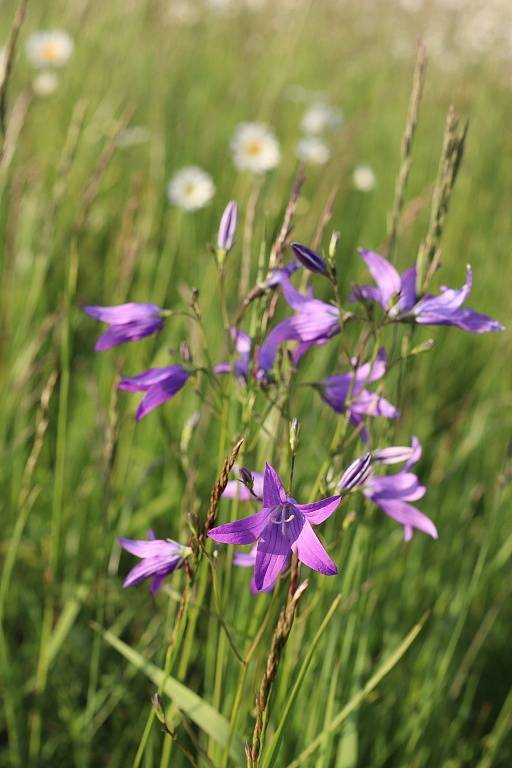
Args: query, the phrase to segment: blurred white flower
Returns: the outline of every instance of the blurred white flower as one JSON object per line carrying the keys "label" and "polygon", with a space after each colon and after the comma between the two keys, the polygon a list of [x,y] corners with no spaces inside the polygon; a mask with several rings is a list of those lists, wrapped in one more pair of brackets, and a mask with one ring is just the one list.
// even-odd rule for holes
{"label": "blurred white flower", "polygon": [[197,210],[207,205],[212,198],[215,192],[215,185],[210,175],[197,166],[188,166],[176,172],[169,182],[167,188],[167,193],[169,201],[178,207],[188,211],[192,211]]}
{"label": "blurred white flower", "polygon": [[297,156],[305,163],[315,165],[323,165],[329,160],[330,154],[329,148],[321,139],[311,136],[302,139],[297,145]]}
{"label": "blurred white flower", "polygon": [[196,4],[190,0],[171,0],[167,8],[167,18],[185,25],[193,25],[199,21],[201,14],[200,9],[197,4]]}
{"label": "blurred white flower", "polygon": [[359,164],[354,170],[352,178],[355,188],[360,191],[368,192],[374,189],[376,185],[376,177],[372,168],[366,164]]}
{"label": "blurred white flower", "polygon": [[247,170],[256,173],[263,173],[276,167],[280,160],[280,150],[278,142],[272,130],[266,125],[262,123],[242,123],[237,129],[231,143],[234,163],[239,170]]}
{"label": "blurred white flower", "polygon": [[59,82],[58,76],[53,71],[41,71],[34,79],[32,85],[33,90],[36,95],[40,97],[46,97],[54,93],[57,89]]}
{"label": "blurred white flower", "polygon": [[150,131],[144,126],[137,125],[133,126],[128,126],[119,132],[116,143],[119,148],[123,149],[146,143],[150,137]]}
{"label": "blurred white flower", "polygon": [[57,67],[62,66],[67,63],[73,52],[74,46],[73,40],[67,32],[60,30],[52,30],[50,31],[38,31],[29,36],[26,45],[27,56],[31,64],[37,67],[48,67],[52,66]]}
{"label": "blurred white flower", "polygon": [[308,134],[318,134],[329,128],[338,127],[343,122],[343,117],[340,111],[323,102],[316,102],[305,112],[302,118],[301,125],[302,130]]}

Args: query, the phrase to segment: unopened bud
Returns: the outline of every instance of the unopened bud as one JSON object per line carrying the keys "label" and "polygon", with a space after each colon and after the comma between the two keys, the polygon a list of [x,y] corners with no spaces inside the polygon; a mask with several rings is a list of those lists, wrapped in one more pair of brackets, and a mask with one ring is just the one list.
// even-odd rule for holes
{"label": "unopened bud", "polygon": [[217,242],[217,252],[219,260],[221,263],[233,246],[236,232],[238,208],[235,201],[230,201],[227,205],[223,213],[219,226]]}
{"label": "unopened bud", "polygon": [[240,479],[243,484],[250,489],[252,489],[254,484],[254,478],[251,471],[245,467],[241,467],[239,473]]}
{"label": "unopened bud", "polygon": [[192,353],[188,343],[184,341],[180,343],[180,356],[182,360],[186,363],[191,363],[193,358],[192,357]]}
{"label": "unopened bud", "polygon": [[329,244],[328,250],[328,254],[330,265],[334,264],[335,260],[338,243],[341,236],[339,231],[333,231]]}
{"label": "unopened bud", "polygon": [[294,418],[290,424],[289,441],[291,452],[295,455],[297,451],[299,439],[300,431],[300,424],[297,418]]}
{"label": "unopened bud", "polygon": [[152,704],[156,715],[159,721],[163,724],[165,724],[165,717],[164,704],[161,696],[157,691],[151,698]]}
{"label": "unopened bud", "polygon": [[292,242],[291,247],[298,261],[307,269],[312,272],[323,274],[326,272],[326,265],[323,258],[313,250],[306,246],[297,242]]}

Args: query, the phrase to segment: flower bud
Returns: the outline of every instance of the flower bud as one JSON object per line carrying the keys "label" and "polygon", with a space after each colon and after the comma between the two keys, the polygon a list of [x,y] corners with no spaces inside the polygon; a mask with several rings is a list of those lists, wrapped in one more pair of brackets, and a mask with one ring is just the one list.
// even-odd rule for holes
{"label": "flower bud", "polygon": [[219,227],[217,243],[218,252],[225,254],[230,251],[233,246],[234,242],[237,224],[237,215],[238,211],[236,201],[230,201],[227,205],[222,215]]}
{"label": "flower bud", "polygon": [[161,724],[165,723],[165,713],[163,700],[160,694],[157,691],[151,698],[152,704],[155,711],[156,716]]}
{"label": "flower bud", "polygon": [[291,452],[295,455],[297,451],[299,439],[300,431],[300,424],[297,418],[294,418],[290,425],[289,440]]}
{"label": "flower bud", "polygon": [[372,458],[372,454],[369,452],[362,457],[354,461],[345,472],[340,480],[339,487],[341,491],[350,491],[362,486],[367,479],[371,472]]}
{"label": "flower bud", "polygon": [[241,467],[239,473],[241,482],[250,489],[252,489],[254,484],[254,478],[251,471],[245,467]]}
{"label": "flower bud", "polygon": [[190,347],[187,342],[181,341],[179,350],[181,359],[186,363],[191,363],[193,358],[192,357],[192,353]]}
{"label": "flower bud", "polygon": [[303,266],[310,271],[315,273],[326,274],[326,264],[322,257],[314,251],[304,245],[297,242],[291,243],[291,247],[296,257]]}

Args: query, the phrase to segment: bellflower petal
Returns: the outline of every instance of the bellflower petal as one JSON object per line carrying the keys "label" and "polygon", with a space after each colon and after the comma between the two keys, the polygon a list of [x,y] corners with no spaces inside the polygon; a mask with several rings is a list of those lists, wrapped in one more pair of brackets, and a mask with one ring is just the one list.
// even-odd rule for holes
{"label": "bellflower petal", "polygon": [[364,389],[359,392],[350,405],[350,410],[354,413],[361,415],[372,416],[379,416],[391,419],[398,418],[400,414],[396,408],[384,398],[368,390]]}
{"label": "bellflower petal", "polygon": [[417,299],[416,288],[417,272],[416,267],[412,267],[401,274],[401,285],[400,298],[398,306],[400,313],[405,313],[410,311],[416,303]]}
{"label": "bellflower petal", "polygon": [[85,306],[84,311],[93,318],[110,325],[122,325],[128,323],[152,319],[159,316],[161,309],[156,305],[145,303],[126,303],[121,305],[109,306]]}
{"label": "bellflower petal", "polygon": [[369,480],[367,492],[376,503],[382,500],[391,499],[399,499],[413,501],[420,499],[425,495],[426,487],[420,484],[417,476],[413,473],[406,472],[402,471],[394,475],[382,476],[374,476]]}
{"label": "bellflower petal", "polygon": [[406,502],[398,499],[392,500],[379,500],[378,504],[384,513],[405,527],[404,536],[411,537],[411,533],[410,529],[414,528],[423,532],[435,539],[438,538],[437,528],[429,518],[414,507]]}
{"label": "bellflower petal", "polygon": [[382,298],[381,291],[377,287],[365,285],[353,285],[350,296],[350,301],[373,301],[380,304],[385,308],[385,304]]}
{"label": "bellflower petal", "polygon": [[266,525],[272,510],[263,508],[260,512],[230,523],[218,526],[209,531],[208,536],[214,540],[221,543],[236,544],[247,544],[256,541],[262,533]]}
{"label": "bellflower petal", "polygon": [[290,543],[287,537],[282,534],[281,527],[271,522],[266,527],[258,543],[254,575],[255,581],[255,585],[258,591],[264,591],[273,587],[281,572],[287,567],[290,551]]}
{"label": "bellflower petal", "polygon": [[447,325],[456,327],[462,330],[474,333],[499,332],[506,329],[502,324],[490,317],[467,308],[461,308],[453,311],[443,310],[431,311],[430,313],[421,309],[416,315],[416,323],[424,325]]}
{"label": "bellflower petal", "polygon": [[269,508],[280,505],[287,500],[286,492],[277,473],[273,467],[267,463],[265,467],[263,491],[263,504],[265,508]]}
{"label": "bellflower petal", "polygon": [[309,567],[316,571],[325,575],[334,575],[338,573],[337,568],[335,564],[328,555],[323,546],[311,527],[310,523],[306,520],[298,537],[295,542],[295,546],[299,560]]}
{"label": "bellflower petal", "polygon": [[142,320],[119,325],[113,325],[101,334],[95,346],[95,351],[105,351],[113,347],[123,343],[137,341],[161,330],[163,326],[163,320],[159,318]]}
{"label": "bellflower petal", "polygon": [[298,509],[302,512],[311,523],[316,524],[320,524],[330,517],[340,504],[341,496],[332,496],[319,501],[303,505],[299,504],[296,505]]}
{"label": "bellflower petal", "polygon": [[371,274],[378,286],[383,306],[387,307],[393,298],[399,294],[401,289],[401,281],[400,276],[396,269],[385,259],[376,252],[361,248],[359,252],[366,263]]}
{"label": "bellflower petal", "polygon": [[152,368],[132,377],[123,377],[118,384],[118,388],[128,391],[135,392],[146,392],[156,384],[164,383],[167,379],[171,378],[179,382],[183,377],[185,383],[189,375],[182,366],[178,365]]}

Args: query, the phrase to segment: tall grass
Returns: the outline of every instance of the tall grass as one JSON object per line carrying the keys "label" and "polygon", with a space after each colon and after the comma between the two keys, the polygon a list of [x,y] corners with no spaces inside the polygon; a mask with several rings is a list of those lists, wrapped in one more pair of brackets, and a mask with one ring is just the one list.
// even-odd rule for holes
{"label": "tall grass", "polygon": [[[182,428],[199,404],[192,388],[139,424],[133,421],[135,398],[116,391],[118,375],[165,362],[187,332],[186,318],[172,318],[159,345],[151,339],[98,355],[93,351],[96,328],[80,309],[83,305],[155,300],[172,309],[196,286],[212,360],[227,359],[215,265],[208,250],[226,201],[237,199],[244,219],[251,196],[257,206],[253,233],[248,233],[252,285],[278,231],[297,169],[294,152],[302,106],[286,98],[290,84],[321,91],[346,113],[345,124],[331,136],[332,159],[323,169],[308,169],[296,213],[294,238],[309,243],[333,187],[338,189],[332,220],[321,244],[326,249],[332,228],[341,231],[338,272],[343,294],[364,275],[356,247],[379,247],[386,237],[414,63],[391,55],[398,17],[387,7],[364,24],[355,7],[317,2],[219,15],[206,10],[192,27],[175,20],[165,2],[53,2],[30,4],[8,89],[6,146],[0,166],[0,476],[2,507],[0,607],[0,682],[2,693],[0,766],[244,765],[243,745],[253,733],[254,700],[285,591],[252,597],[246,570],[231,568],[224,548],[219,554],[214,593],[209,561],[201,561],[184,619],[179,623],[179,649],[161,674],[186,579],[177,572],[154,601],[143,586],[124,592],[121,585],[129,563],[115,542],[118,535],[141,537],[150,526],[163,538],[185,535],[187,516],[204,518],[212,486],[240,431],[245,435],[242,462],[259,470],[265,460],[278,460],[272,420],[256,421],[235,382],[223,383],[223,431],[204,413],[190,436]],[[414,344],[436,335],[435,351],[411,361],[405,382],[392,379],[403,412],[399,424],[379,426],[377,443],[398,445],[417,433],[425,448],[419,472],[429,491],[421,507],[439,526],[438,542],[418,536],[405,547],[399,530],[377,510],[352,501],[324,528],[325,540],[334,546],[341,575],[328,580],[308,571],[309,585],[300,605],[275,681],[263,754],[264,766],[412,766],[508,766],[512,760],[509,631],[512,540],[510,494],[511,361],[508,334],[472,338],[454,329],[415,332]],[[452,101],[470,123],[465,156],[442,239],[442,282],[462,285],[466,262],[472,264],[476,283],[470,302],[509,325],[511,151],[511,91],[485,59],[447,71],[434,59],[427,78],[395,257],[398,267],[411,265],[425,234],[447,107]],[[76,54],[62,73],[58,91],[46,100],[33,95],[22,43],[31,29],[65,27],[75,38]],[[257,118],[271,123],[281,141],[283,161],[254,194],[254,180],[235,171],[228,146],[237,122]],[[299,387],[295,395],[302,426],[293,492],[304,501],[328,452],[334,426],[310,391]],[[170,208],[164,186],[174,170],[191,162],[210,171],[218,188],[212,205],[192,215]],[[225,269],[228,311],[235,316],[243,238],[241,234]],[[336,352],[325,347],[304,361],[303,381],[318,379],[333,368]],[[351,171],[362,160],[374,166],[378,187],[367,195],[352,188]],[[148,127],[149,142],[122,149],[118,135],[128,124]],[[172,737],[161,732],[149,698],[161,686]],[[7,38],[17,3],[3,3],[0,27]],[[220,520],[243,514],[240,505],[221,502]],[[257,308],[247,314],[247,328],[256,328]]]}

